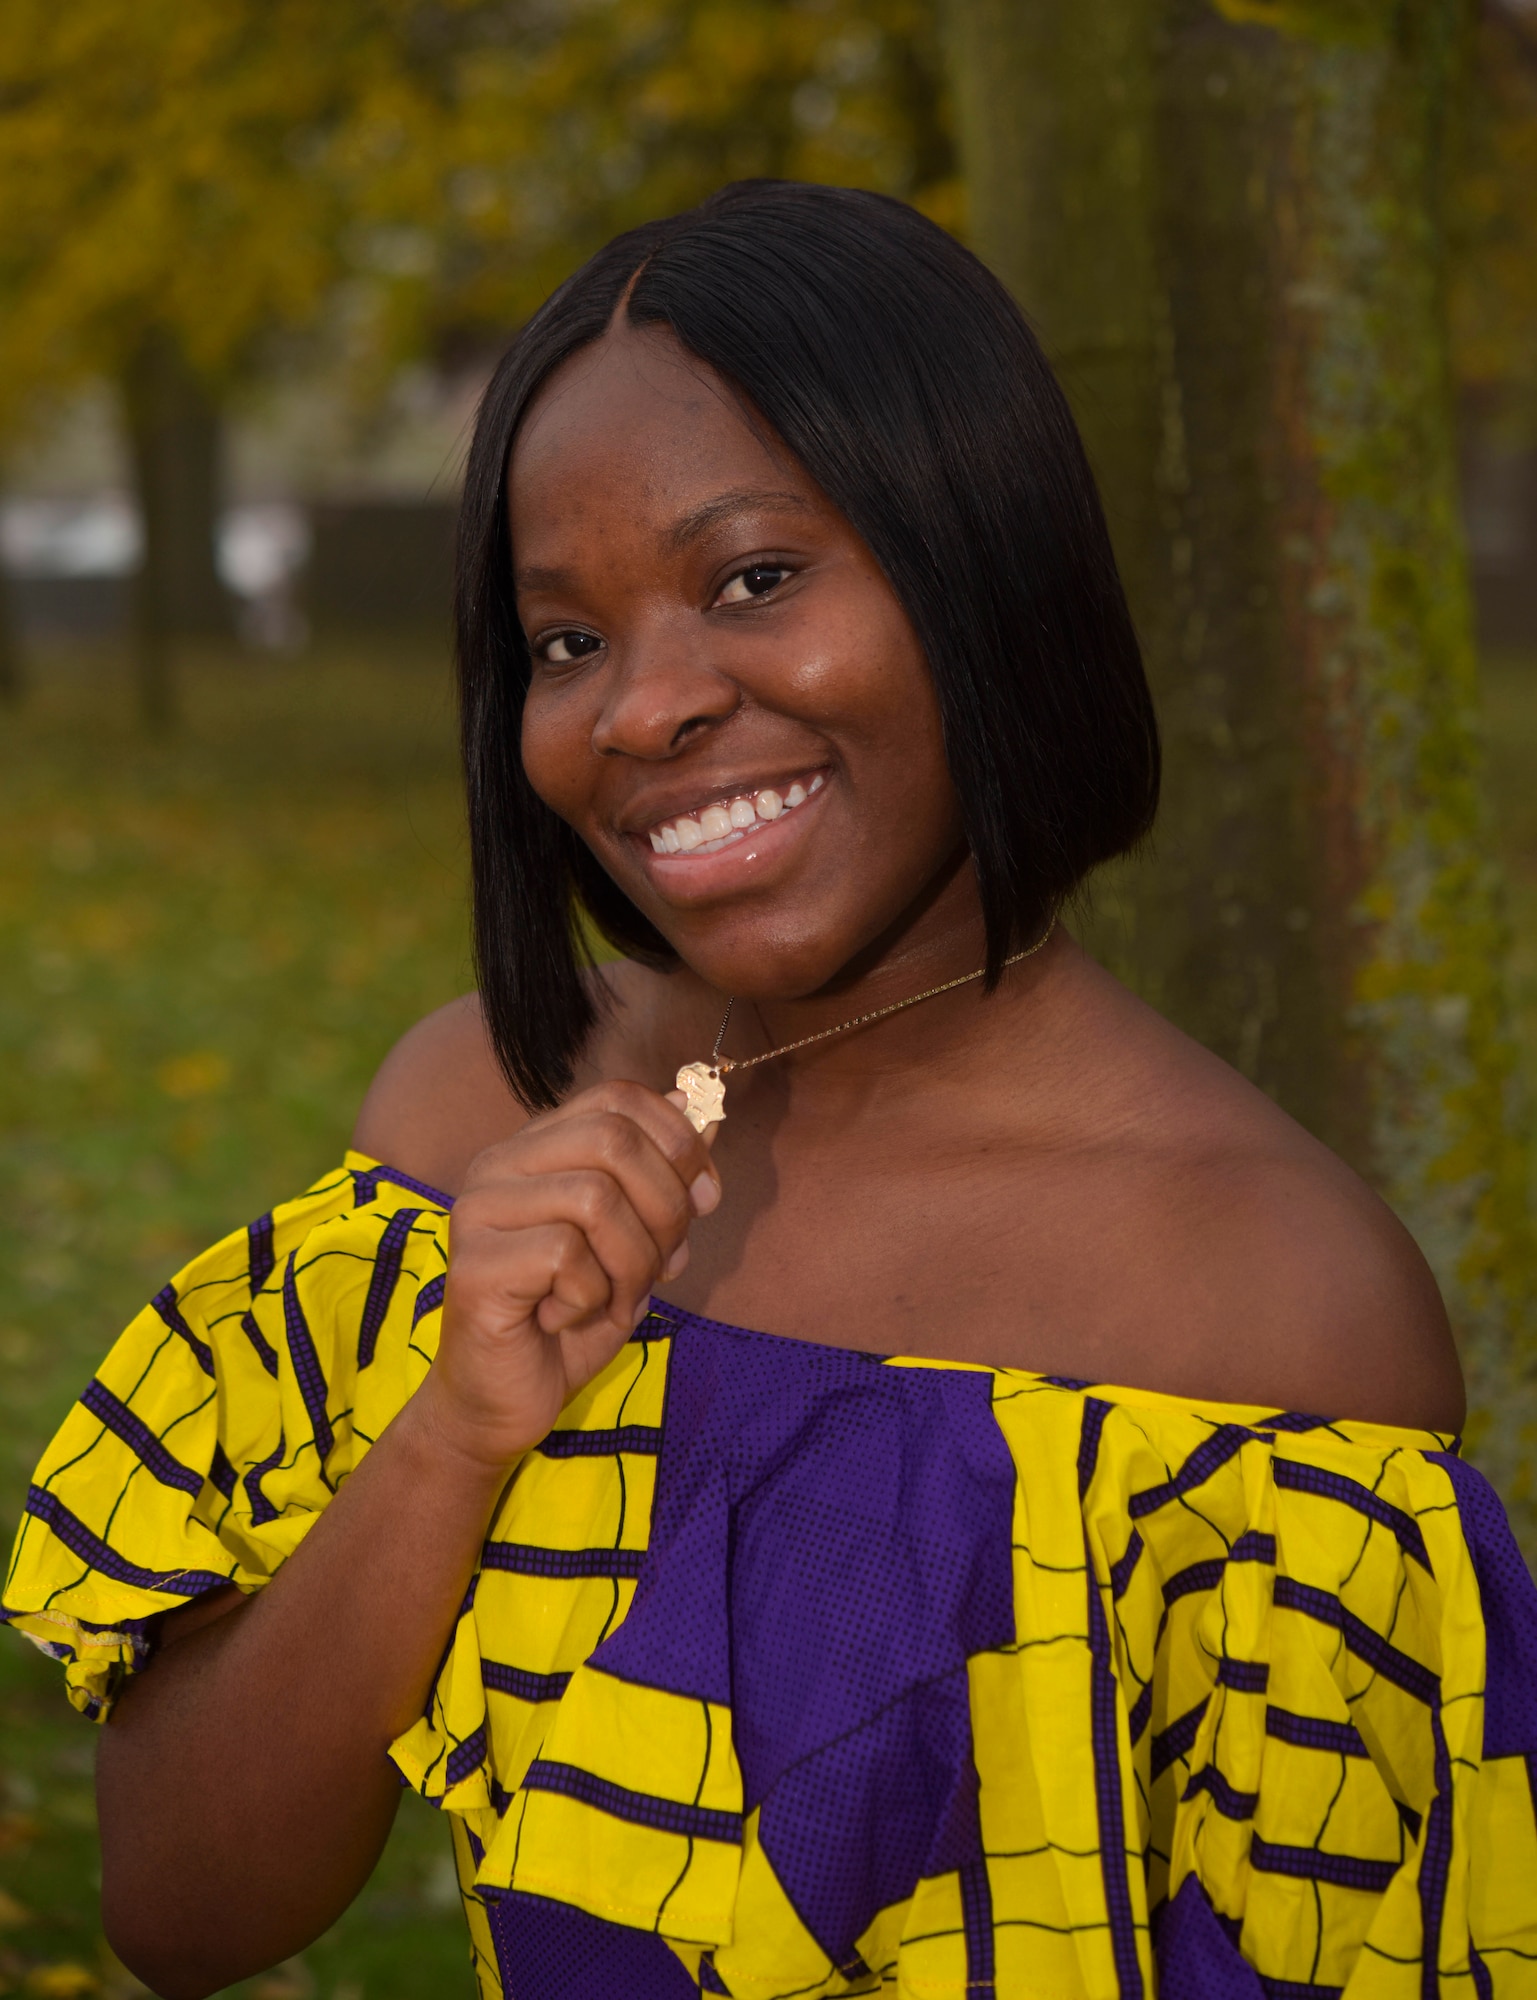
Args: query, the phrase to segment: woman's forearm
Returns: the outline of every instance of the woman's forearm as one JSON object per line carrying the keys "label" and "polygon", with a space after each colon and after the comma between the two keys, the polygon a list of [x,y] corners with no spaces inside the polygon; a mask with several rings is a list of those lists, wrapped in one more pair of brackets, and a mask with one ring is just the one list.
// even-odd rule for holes
{"label": "woman's forearm", "polygon": [[386,1748],[421,1715],[505,1475],[456,1451],[436,1433],[431,1390],[411,1402],[374,1446],[296,1553],[259,1597],[169,1645],[123,1696],[102,1738],[98,1763],[105,1929],[118,1955],[166,2000],[195,2000],[296,1952],[336,1920],[367,1879],[389,1832],[400,1786]]}

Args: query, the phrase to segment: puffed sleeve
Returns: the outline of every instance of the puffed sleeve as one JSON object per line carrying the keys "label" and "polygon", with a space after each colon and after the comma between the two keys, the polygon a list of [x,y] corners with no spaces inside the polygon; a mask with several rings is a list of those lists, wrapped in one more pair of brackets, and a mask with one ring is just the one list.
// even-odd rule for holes
{"label": "puffed sleeve", "polygon": [[247,1593],[260,1589],[296,1547],[365,1451],[419,1383],[431,1359],[424,1322],[441,1304],[447,1245],[446,1196],[351,1153],[342,1169],[205,1251],[166,1285],[126,1329],[63,1422],[32,1478],[0,1606],[0,1615],[65,1666],[69,1698],[85,1714],[101,1720],[125,1679],[145,1663],[154,1616],[231,1583]]}

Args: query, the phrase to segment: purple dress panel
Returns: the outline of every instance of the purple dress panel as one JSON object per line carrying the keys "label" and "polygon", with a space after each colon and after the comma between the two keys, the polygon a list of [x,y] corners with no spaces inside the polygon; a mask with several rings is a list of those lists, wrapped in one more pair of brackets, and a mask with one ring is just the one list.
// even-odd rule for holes
{"label": "purple dress panel", "polygon": [[506,2000],[697,2000],[699,1989],[675,1953],[659,1936],[610,1923],[565,1905],[520,1891],[486,1898],[487,1914]]}
{"label": "purple dress panel", "polygon": [[991,1412],[991,1374],[883,1366],[871,1356],[743,1331],[669,1311],[674,1328],[656,1499],[647,1556],[627,1619],[592,1655],[590,1665],[624,1679],[730,1707],[747,1811],[760,1806],[759,1841],[800,1918],[836,1965],[855,1966],[856,1941],[880,1910],[909,1896],[919,1880],[982,1862],[966,1661],[1014,1641],[1012,1542],[1015,1466]]}
{"label": "purple dress panel", "polygon": [[[1200,1881],[1188,1875],[1174,1899],[1164,1906],[1155,1924],[1159,2000],[1267,2000],[1266,1990],[1257,1973],[1242,1956],[1229,1929],[1216,1914]],[[1312,1989],[1321,1996],[1326,1989]]]}
{"label": "purple dress panel", "polygon": [[1537,1588],[1511,1532],[1504,1509],[1490,1484],[1472,1465],[1450,1454],[1430,1453],[1426,1456],[1442,1466],[1452,1481],[1464,1536],[1471,1551],[1479,1584],[1486,1631],[1486,1675],[1483,1755],[1487,1758],[1506,1756],[1537,1757]]}

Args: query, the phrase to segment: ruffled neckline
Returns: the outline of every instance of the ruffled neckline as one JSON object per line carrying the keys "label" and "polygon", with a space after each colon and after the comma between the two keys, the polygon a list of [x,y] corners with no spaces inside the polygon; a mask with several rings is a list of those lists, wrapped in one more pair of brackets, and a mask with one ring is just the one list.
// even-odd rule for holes
{"label": "ruffled neckline", "polygon": [[794,1350],[808,1350],[864,1359],[877,1366],[986,1374],[1028,1388],[1045,1387],[1085,1396],[1120,1407],[1140,1408],[1187,1417],[1192,1416],[1259,1433],[1325,1431],[1353,1443],[1399,1443],[1409,1448],[1457,1452],[1460,1448],[1460,1435],[1415,1427],[1381,1424],[1362,1419],[1339,1419],[1300,1411],[1278,1410],[1274,1404],[1243,1404],[1216,1398],[1197,1397],[1003,1365],[873,1351],[752,1328],[695,1313],[653,1294],[645,1327],[655,1318],[677,1328],[694,1328]]}

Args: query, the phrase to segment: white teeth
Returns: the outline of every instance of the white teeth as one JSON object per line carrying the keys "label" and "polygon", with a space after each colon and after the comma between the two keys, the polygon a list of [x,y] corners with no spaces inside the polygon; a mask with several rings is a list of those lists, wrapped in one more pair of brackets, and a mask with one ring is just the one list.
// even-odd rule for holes
{"label": "white teeth", "polygon": [[783,793],[769,786],[751,795],[740,795],[726,803],[714,803],[692,816],[681,817],[652,829],[649,836],[653,850],[659,853],[712,853],[736,840],[756,826],[773,821],[804,802],[825,785],[825,774],[817,773],[807,785],[797,780]]}

